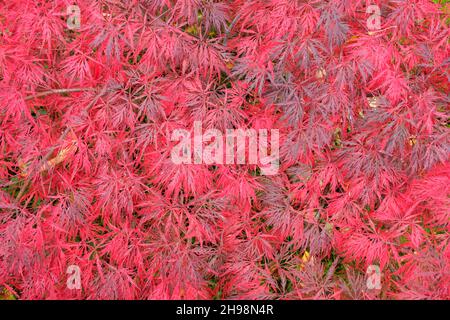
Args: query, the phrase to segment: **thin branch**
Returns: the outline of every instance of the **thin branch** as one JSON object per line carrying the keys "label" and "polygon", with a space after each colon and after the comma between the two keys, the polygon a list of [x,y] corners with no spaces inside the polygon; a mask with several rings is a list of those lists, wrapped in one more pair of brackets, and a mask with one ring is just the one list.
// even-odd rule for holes
{"label": "thin branch", "polygon": [[62,94],[75,92],[92,91],[96,89],[92,88],[66,88],[64,89],[54,89],[37,93],[36,95],[32,95],[25,97],[25,101],[31,100],[45,96],[52,94]]}
{"label": "thin branch", "polygon": [[[41,160],[39,163],[27,177],[30,177],[49,160],[50,157],[59,144],[59,143],[63,141],[67,135],[72,129],[69,125],[67,127],[58,139],[56,144],[53,145],[47,153]],[[84,111],[89,111],[95,104],[98,100],[100,98],[106,93],[107,89],[107,85],[105,85],[101,92],[95,96],[91,102],[84,109]],[[17,196],[16,195],[16,200],[19,201],[23,195],[26,189],[29,185],[31,181],[27,179],[21,188]],[[89,88],[89,90],[96,90],[93,88]],[[55,93],[53,89],[50,93]],[[68,90],[66,89],[60,89],[63,90]],[[68,91],[63,91],[66,92]]]}

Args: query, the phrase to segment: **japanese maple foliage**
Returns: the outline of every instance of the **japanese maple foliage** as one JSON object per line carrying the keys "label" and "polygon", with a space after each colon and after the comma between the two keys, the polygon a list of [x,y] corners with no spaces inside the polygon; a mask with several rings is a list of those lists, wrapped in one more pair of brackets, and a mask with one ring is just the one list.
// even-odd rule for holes
{"label": "japanese maple foliage", "polygon": [[[425,0],[0,0],[0,294],[26,299],[450,299],[449,41],[448,5]],[[280,133],[280,168],[276,175],[263,175],[257,164],[176,164],[171,161],[172,133],[175,129],[193,130],[194,121],[202,121],[204,129],[278,129]],[[380,7],[380,28],[372,31],[367,24],[369,5]],[[81,272],[81,288],[67,287],[68,266],[77,266]],[[381,287],[374,288],[367,284],[369,267],[380,267]],[[69,28],[67,7],[79,6],[79,28]]]}

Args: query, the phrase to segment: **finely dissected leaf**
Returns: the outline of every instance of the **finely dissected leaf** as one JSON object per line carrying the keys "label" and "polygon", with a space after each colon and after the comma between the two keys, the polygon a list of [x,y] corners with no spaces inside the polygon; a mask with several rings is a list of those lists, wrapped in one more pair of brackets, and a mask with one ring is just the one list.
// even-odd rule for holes
{"label": "finely dissected leaf", "polygon": [[[65,0],[0,0],[0,299],[450,299],[450,242],[449,27],[445,1],[417,0],[79,0],[73,3]],[[173,151],[196,160],[201,151],[179,147],[172,133],[183,132],[186,144],[198,138],[198,122],[203,133],[212,133],[204,147],[219,158],[221,151],[211,148],[230,130],[278,133],[279,141],[271,141],[258,150],[264,159],[239,163],[174,163]],[[379,268],[380,287],[370,288],[369,271]],[[253,148],[241,140],[231,149],[249,156]],[[268,174],[262,160],[270,159],[277,157],[275,174]],[[80,272],[79,289],[68,283],[72,271]]]}

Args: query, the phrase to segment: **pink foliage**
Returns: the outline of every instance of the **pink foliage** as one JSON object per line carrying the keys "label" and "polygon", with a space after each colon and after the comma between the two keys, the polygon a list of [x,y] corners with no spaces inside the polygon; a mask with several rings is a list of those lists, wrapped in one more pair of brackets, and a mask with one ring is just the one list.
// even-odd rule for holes
{"label": "pink foliage", "polygon": [[[450,262],[449,67],[448,18],[439,5],[427,0],[326,0],[74,0],[0,0],[0,296],[5,291],[24,299],[450,299]],[[202,121],[204,129],[278,129],[280,133],[280,168],[276,175],[263,175],[257,164],[176,164],[171,161],[172,132],[177,129],[193,130],[194,121]],[[366,7],[373,3],[381,9],[381,29],[368,31]],[[367,288],[366,271],[370,265],[380,266],[381,289]],[[69,289],[66,283],[70,264],[81,268],[81,289]],[[77,4],[80,14],[80,28],[68,28],[67,6]]]}

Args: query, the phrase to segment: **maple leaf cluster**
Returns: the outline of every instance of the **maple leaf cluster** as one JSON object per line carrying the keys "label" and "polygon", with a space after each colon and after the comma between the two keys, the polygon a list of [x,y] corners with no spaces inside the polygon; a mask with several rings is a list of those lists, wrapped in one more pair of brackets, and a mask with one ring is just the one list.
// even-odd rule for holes
{"label": "maple leaf cluster", "polygon": [[[448,9],[429,0],[76,0],[0,0],[0,291],[25,299],[450,299],[449,34]],[[263,175],[257,164],[176,164],[171,160],[172,132],[177,129],[193,130],[194,121],[202,121],[204,129],[277,129],[280,133],[280,167],[277,175]],[[366,23],[370,5],[379,6],[381,27],[372,31]],[[79,289],[67,286],[68,266],[76,266],[81,273]],[[371,266],[379,267],[379,287],[370,287],[366,270]],[[78,24],[68,23],[78,11]],[[76,4],[75,14],[66,10]]]}

